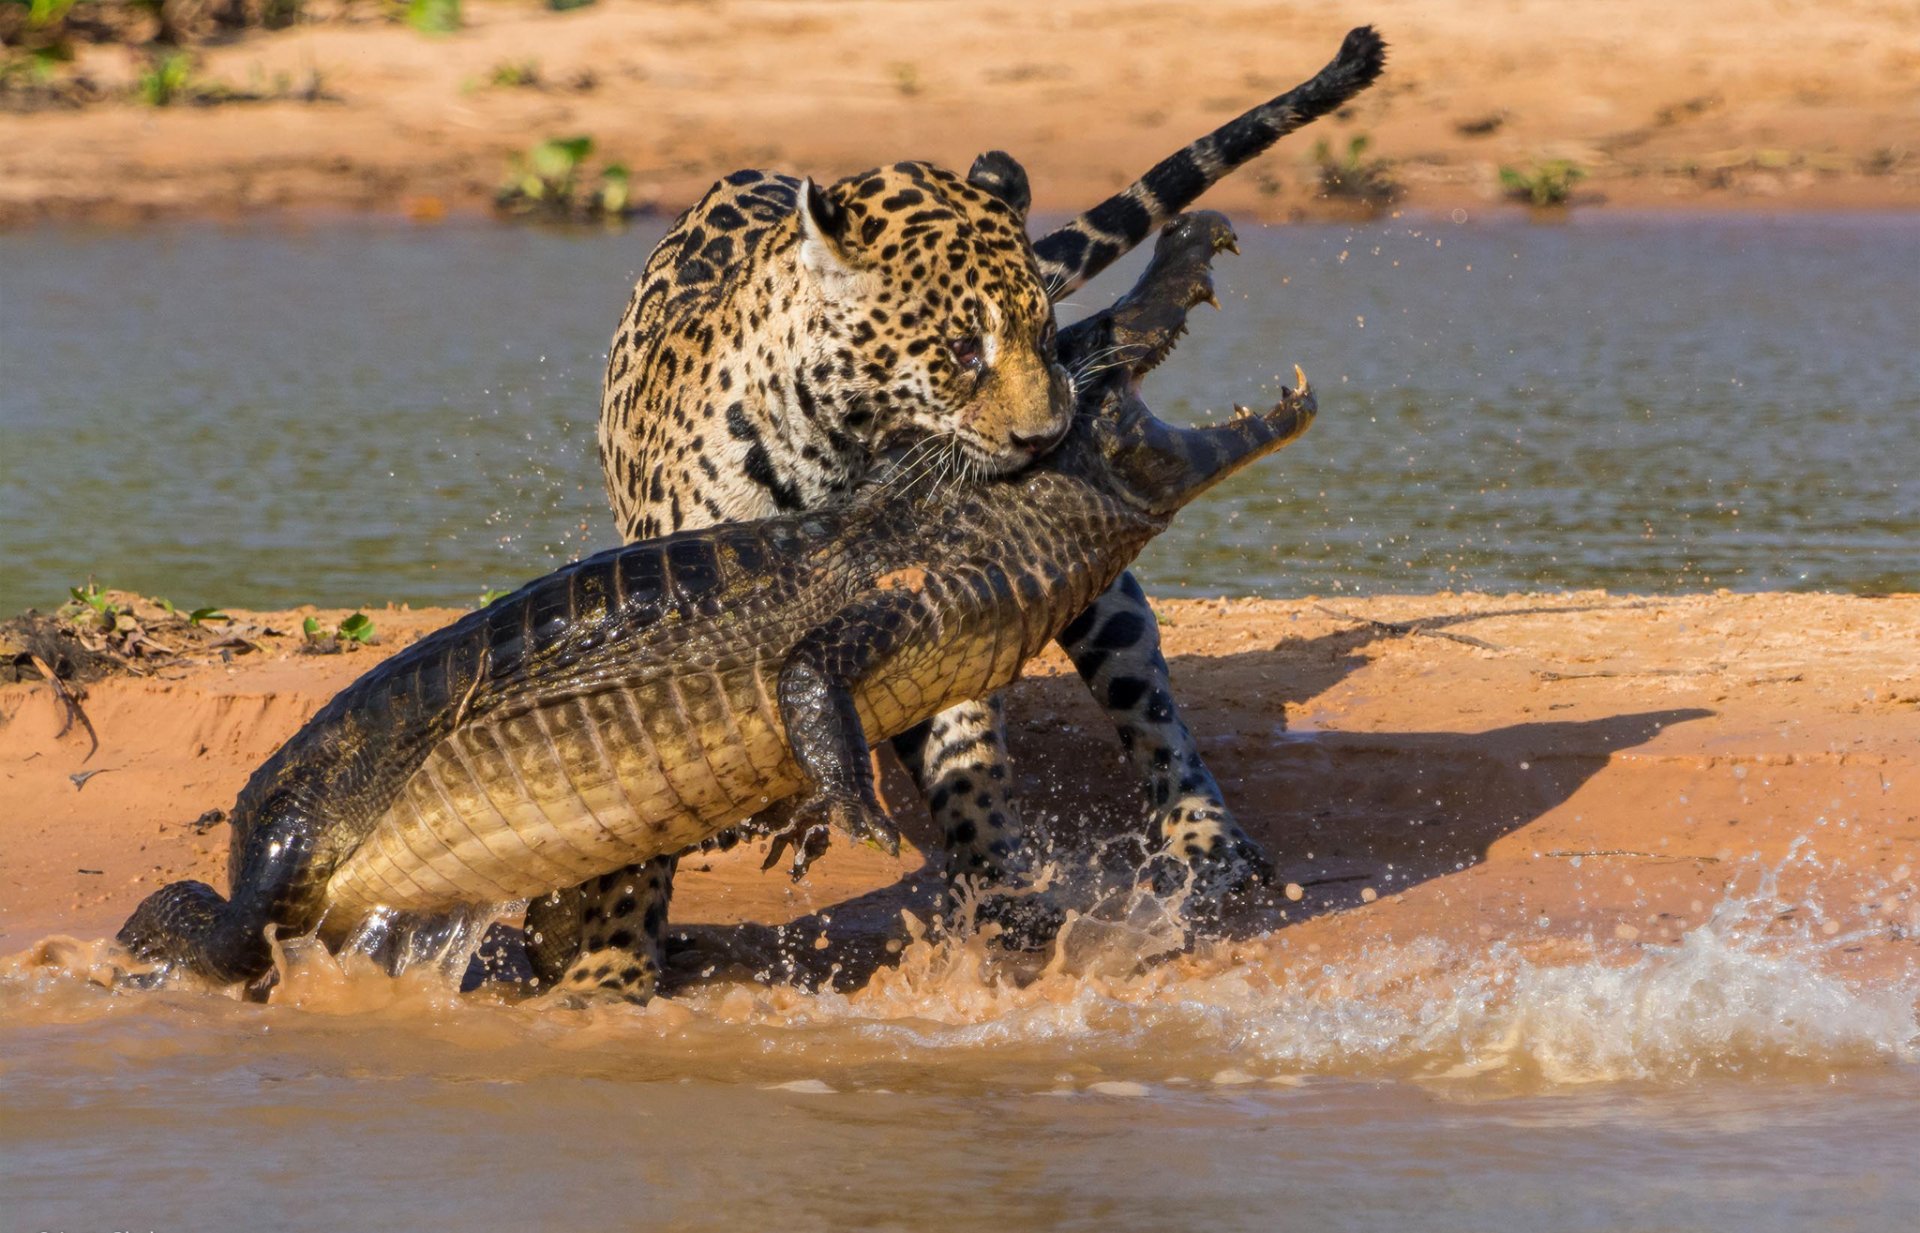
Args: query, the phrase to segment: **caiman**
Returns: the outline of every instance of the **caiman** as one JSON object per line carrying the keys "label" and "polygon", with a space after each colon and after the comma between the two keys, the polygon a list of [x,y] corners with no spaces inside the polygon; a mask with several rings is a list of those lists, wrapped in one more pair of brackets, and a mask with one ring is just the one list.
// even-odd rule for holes
{"label": "caiman", "polygon": [[1140,401],[1139,382],[1175,345],[1192,305],[1212,299],[1210,259],[1234,239],[1221,215],[1193,213],[1169,222],[1139,283],[1114,306],[1061,333],[1068,370],[1081,370],[1074,421],[1058,447],[1020,474],[984,480],[907,460],[841,508],[684,532],[600,553],[541,578],[394,655],[338,694],[253,774],[231,810],[230,899],[201,882],[173,882],[141,903],[117,936],[137,956],[222,982],[252,981],[271,968],[270,924],[280,937],[315,933],[336,948],[377,911],[428,914],[537,896],[630,863],[685,850],[791,795],[791,837],[830,827],[898,849],[898,831],[877,798],[868,748],[959,702],[999,691],[1106,588],[1183,504],[1304,432],[1317,408],[1304,376],[1265,414],[1238,408],[1228,422],[1197,429],[1171,428]]}

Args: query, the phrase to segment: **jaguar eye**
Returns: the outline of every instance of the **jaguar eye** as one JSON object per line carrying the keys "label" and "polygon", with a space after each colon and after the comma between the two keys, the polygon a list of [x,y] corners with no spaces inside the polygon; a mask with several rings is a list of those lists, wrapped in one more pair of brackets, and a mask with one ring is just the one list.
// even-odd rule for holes
{"label": "jaguar eye", "polygon": [[1039,339],[1039,347],[1042,354],[1050,359],[1055,354],[1057,338],[1057,331],[1055,323],[1050,317],[1042,327]]}
{"label": "jaguar eye", "polygon": [[948,340],[947,347],[955,362],[964,370],[977,371],[984,365],[981,339],[976,335],[965,335]]}

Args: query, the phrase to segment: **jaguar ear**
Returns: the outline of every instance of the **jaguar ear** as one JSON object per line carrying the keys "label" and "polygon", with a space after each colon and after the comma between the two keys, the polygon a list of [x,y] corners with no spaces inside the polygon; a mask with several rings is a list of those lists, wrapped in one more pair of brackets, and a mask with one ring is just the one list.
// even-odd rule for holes
{"label": "jaguar ear", "polygon": [[808,178],[803,180],[798,191],[802,262],[814,275],[823,276],[847,272],[849,265],[845,249],[847,214],[846,209]]}
{"label": "jaguar ear", "polygon": [[1031,197],[1028,179],[1023,167],[1010,155],[1003,151],[987,151],[976,158],[967,176],[968,182],[998,197],[1024,220],[1030,207]]}

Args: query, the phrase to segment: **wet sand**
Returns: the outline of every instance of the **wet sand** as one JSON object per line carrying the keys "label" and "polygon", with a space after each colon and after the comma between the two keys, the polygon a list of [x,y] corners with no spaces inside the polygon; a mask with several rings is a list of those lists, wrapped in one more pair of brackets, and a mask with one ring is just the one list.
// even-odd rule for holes
{"label": "wet sand", "polygon": [[[1778,929],[1845,941],[1825,957],[1873,984],[1920,961],[1920,596],[1736,595],[1641,597],[1595,593],[1159,602],[1168,652],[1193,726],[1240,816],[1277,860],[1280,884],[1236,913],[1230,932],[1256,946],[1280,937],[1295,956],[1357,956],[1376,943],[1429,937],[1472,949],[1505,943],[1546,961],[1671,945],[1761,878],[1780,874]],[[341,655],[300,654],[297,636],[260,637],[263,649],[222,662],[155,662],[148,677],[95,681],[82,703],[101,738],[95,754],[43,684],[0,686],[0,954],[50,934],[108,937],[139,899],[163,882],[191,876],[224,886],[225,826],[195,831],[203,811],[226,808],[249,772],[335,691],[387,653],[459,615],[451,610],[373,612],[384,646]],[[750,953],[766,927],[804,917],[834,944],[801,954],[802,971],[858,984],[884,965],[904,906],[925,912],[929,881],[911,844],[898,859],[836,846],[800,885],[758,870],[760,848],[691,859],[683,869],[674,914]],[[1051,653],[1013,690],[1010,722],[1023,802],[1050,823],[1063,855],[1120,833],[1136,814],[1114,738],[1060,657]],[[887,790],[914,844],[928,839],[928,823],[895,771]],[[240,617],[296,632],[306,611]],[[318,612],[328,629],[345,613]]]}
{"label": "wet sand", "polygon": [[[982,148],[1007,148],[1029,164],[1040,210],[1084,209],[1184,142],[1313,72],[1351,24],[1374,21],[1394,46],[1389,76],[1345,113],[1263,157],[1209,198],[1209,205],[1268,218],[1324,209],[1308,161],[1313,140],[1372,136],[1368,157],[1388,158],[1412,208],[1477,211],[1499,203],[1498,167],[1566,157],[1587,170],[1578,204],[1726,209],[1913,208],[1920,203],[1920,16],[1907,7],[1856,2],[1795,6],[1744,0],[1610,4],[1603,15],[1548,0],[1520,0],[1493,13],[1467,0],[1379,0],[1362,7],[1239,2],[1177,8],[1155,3],[712,3],[602,3],[559,15],[516,0],[467,0],[468,28],[439,38],[371,19],[255,34],[200,51],[199,79],[240,89],[317,80],[325,100],[150,108],[128,100],[0,118],[0,222],[205,215],[306,208],[404,209],[422,218],[486,207],[511,155],[549,137],[589,134],[599,145],[592,165],[617,160],[632,169],[637,200],[675,211],[736,166],[768,166],[830,178],[898,157],[922,157],[962,167]],[[78,68],[111,92],[131,85],[139,66],[128,48],[83,48]],[[498,67],[532,63],[537,86],[488,86]]]}

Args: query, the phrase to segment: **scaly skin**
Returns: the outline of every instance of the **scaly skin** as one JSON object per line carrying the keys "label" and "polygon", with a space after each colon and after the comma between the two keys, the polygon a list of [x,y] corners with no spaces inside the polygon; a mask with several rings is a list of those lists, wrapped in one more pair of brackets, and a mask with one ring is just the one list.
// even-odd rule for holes
{"label": "scaly skin", "polygon": [[224,981],[253,980],[270,966],[264,927],[338,941],[377,909],[419,914],[538,896],[610,869],[685,850],[789,795],[801,852],[825,825],[897,846],[897,832],[875,797],[868,743],[903,732],[958,701],[984,697],[1003,687],[1107,587],[1179,507],[1234,470],[1294,439],[1311,421],[1315,404],[1303,384],[1270,413],[1192,431],[1159,422],[1136,397],[1137,381],[1179,336],[1188,306],[1211,296],[1206,263],[1232,236],[1219,215],[1195,215],[1171,223],[1136,291],[1062,340],[1075,355],[1103,349],[1122,360],[1082,390],[1074,424],[1058,451],[1017,477],[981,480],[931,478],[910,466],[839,509],[683,533],[598,554],[538,580],[394,656],[338,695],[253,775],[232,811],[231,902],[199,882],[166,886],[137,909],[119,936],[137,954]]}

